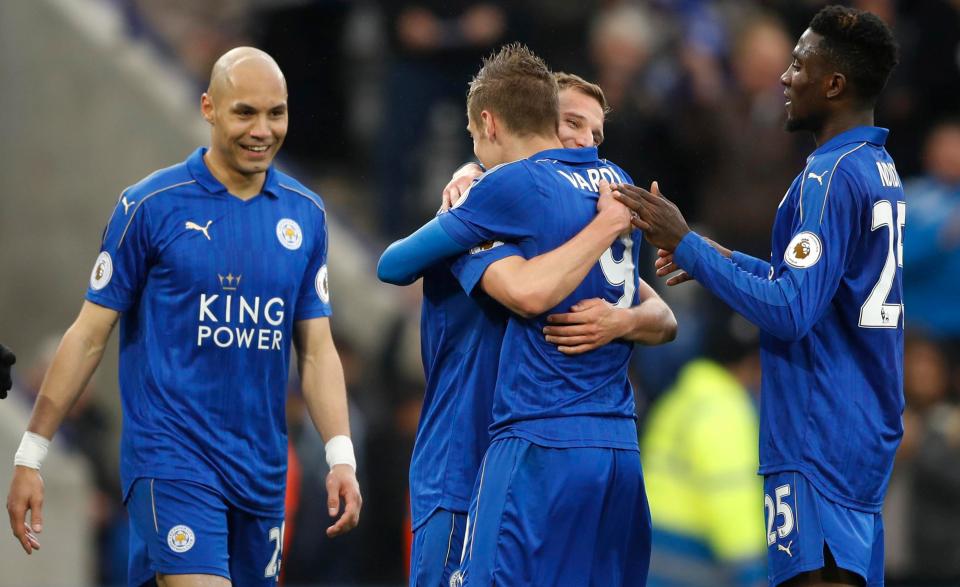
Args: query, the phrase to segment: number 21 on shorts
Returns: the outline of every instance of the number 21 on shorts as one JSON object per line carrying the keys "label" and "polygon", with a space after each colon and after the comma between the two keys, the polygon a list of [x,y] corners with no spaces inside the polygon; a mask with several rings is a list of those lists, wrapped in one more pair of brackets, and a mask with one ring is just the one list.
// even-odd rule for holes
{"label": "number 21 on shorts", "polygon": [[264,572],[264,578],[274,578],[279,574],[281,565],[281,552],[284,536],[285,522],[279,527],[270,528],[268,535],[268,539],[273,549],[273,554]]}
{"label": "number 21 on shorts", "polygon": [[769,547],[777,542],[778,538],[785,538],[793,532],[796,521],[794,511],[787,500],[791,495],[791,487],[788,483],[775,488],[774,496],[767,494],[764,497],[767,525],[767,542]]}

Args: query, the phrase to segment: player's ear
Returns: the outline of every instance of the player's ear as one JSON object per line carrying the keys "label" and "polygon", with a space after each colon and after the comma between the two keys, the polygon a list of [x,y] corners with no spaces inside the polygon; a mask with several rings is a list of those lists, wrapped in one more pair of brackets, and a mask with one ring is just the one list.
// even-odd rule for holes
{"label": "player's ear", "polygon": [[482,126],[481,133],[487,140],[492,141],[496,138],[496,123],[495,118],[492,113],[484,109],[481,113],[481,118]]}
{"label": "player's ear", "polygon": [[206,92],[204,92],[201,97],[201,112],[204,118],[208,123],[213,124],[213,120],[214,106],[212,97]]}
{"label": "player's ear", "polygon": [[839,72],[834,72],[827,76],[825,82],[825,94],[828,99],[834,99],[842,95],[845,90],[847,81],[845,75]]}

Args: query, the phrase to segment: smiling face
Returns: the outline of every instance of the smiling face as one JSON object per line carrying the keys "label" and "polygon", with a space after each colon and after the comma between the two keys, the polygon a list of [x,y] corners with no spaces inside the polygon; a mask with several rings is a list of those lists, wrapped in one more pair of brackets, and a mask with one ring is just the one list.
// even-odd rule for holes
{"label": "smiling face", "polygon": [[828,113],[826,91],[826,65],[825,58],[817,49],[822,37],[808,28],[801,37],[793,51],[793,60],[781,77],[781,83],[785,87],[784,94],[787,101],[785,105],[787,117],[786,126],[788,131],[807,130],[816,132],[822,125]]}
{"label": "smiling face", "polygon": [[559,106],[560,116],[558,128],[558,136],[565,148],[578,148],[595,146],[599,147],[603,140],[604,114],[602,106],[596,99],[573,87],[560,90],[559,97]]}
{"label": "smiling face", "polygon": [[280,148],[287,133],[288,121],[286,84],[282,75],[274,62],[255,55],[237,60],[229,65],[229,69],[211,81],[210,90],[202,96],[202,113],[211,126],[211,155],[217,165],[223,167],[226,172],[248,177],[266,172]]}

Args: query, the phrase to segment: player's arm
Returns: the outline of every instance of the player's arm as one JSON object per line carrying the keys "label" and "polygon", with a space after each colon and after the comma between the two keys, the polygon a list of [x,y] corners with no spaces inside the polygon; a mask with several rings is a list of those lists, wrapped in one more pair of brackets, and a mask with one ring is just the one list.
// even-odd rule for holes
{"label": "player's arm", "polygon": [[[702,237],[720,253],[745,270],[759,277],[767,278],[771,267],[770,263],[746,254],[728,249],[708,238]],[[657,277],[671,276],[666,280],[666,285],[673,286],[693,280],[691,276],[676,265],[673,250],[658,249],[658,257],[655,263]]]}
{"label": "player's arm", "polygon": [[[791,341],[801,339],[816,322],[839,281],[838,276],[823,287],[817,289],[816,279],[800,270],[785,270],[776,279],[768,280],[743,269],[719,253],[695,233],[691,232],[681,242],[675,252],[676,262],[690,275],[732,308],[765,331],[782,340]],[[836,274],[835,267],[825,268],[827,273]]]}
{"label": "player's arm", "polygon": [[640,303],[629,308],[619,308],[603,299],[594,298],[581,301],[574,305],[569,313],[553,314],[547,317],[547,326],[543,329],[547,342],[558,345],[558,350],[565,354],[581,354],[603,346],[614,340],[619,339],[646,345],[659,345],[674,340],[677,332],[677,321],[671,309],[647,283],[640,279],[639,284]]}
{"label": "player's arm", "polygon": [[294,341],[304,400],[312,421],[326,443],[327,461],[330,468],[326,483],[328,494],[328,509],[332,518],[339,513],[342,499],[344,505],[344,511],[337,521],[327,529],[327,535],[331,537],[346,533],[358,525],[362,501],[356,475],[356,462],[350,437],[347,399],[342,365],[334,343],[328,317],[321,317],[296,321],[294,325]]}
{"label": "player's arm", "polygon": [[645,345],[658,345],[675,340],[678,326],[676,319],[672,311],[666,303],[649,284],[640,279],[639,284],[640,303],[630,308],[616,309],[622,311],[624,330],[617,338]]}
{"label": "player's arm", "polygon": [[[119,317],[117,311],[85,301],[77,318],[64,335],[43,381],[25,434],[15,458],[15,470],[8,495],[7,506],[12,531],[28,555],[40,546],[36,537],[42,530],[43,483],[39,469],[50,441],[71,408],[82,393],[101,360],[109,337]],[[26,526],[26,513],[30,511],[30,525]]]}
{"label": "player's arm", "polygon": [[387,247],[378,262],[377,275],[381,281],[397,285],[409,285],[418,279],[427,268],[442,260],[462,253],[468,250],[471,246],[462,244],[450,236],[442,226],[438,218],[434,218],[408,237],[396,241]]}
{"label": "player's arm", "polygon": [[475,162],[468,162],[456,170],[442,192],[441,211],[447,211],[458,202],[470,186],[474,180],[482,175],[484,171],[481,165]]}
{"label": "player's arm", "polygon": [[784,264],[779,274],[768,280],[746,270],[721,253],[703,238],[690,230],[676,206],[660,194],[654,185],[653,193],[633,186],[618,186],[622,199],[637,202],[639,219],[634,221],[651,243],[666,250],[673,250],[676,264],[739,313],[765,331],[780,339],[789,341],[801,339],[820,317],[835,293],[842,275],[850,236],[858,230],[858,219],[852,208],[856,206],[856,197],[848,194],[852,189],[838,168],[833,183],[836,197],[827,202],[825,193],[816,198],[808,194],[806,222],[796,228],[791,247],[801,234],[813,234],[818,248],[798,267]]}
{"label": "player's arm", "polygon": [[[705,287],[761,329],[782,340],[793,341],[805,336],[825,310],[837,289],[843,268],[843,256],[825,252],[817,265],[801,268],[784,266],[774,279],[765,279],[745,270],[720,254],[697,234],[691,232],[682,240],[675,253],[679,265]],[[831,242],[825,246],[839,246],[839,242]]]}
{"label": "player's arm", "polygon": [[[431,221],[411,236],[391,244],[384,252],[378,264],[378,278],[382,281],[398,285],[407,285],[416,280],[429,265],[422,265],[421,256],[429,255],[429,251],[452,252],[438,259],[442,259],[462,252],[463,247],[445,240],[446,233],[436,232],[440,221]],[[442,192],[441,213],[449,210],[466,193],[472,182],[483,174],[483,168],[476,163],[470,162],[458,168]]]}
{"label": "player's arm", "polygon": [[577,288],[603,253],[622,232],[630,226],[630,214],[627,208],[613,199],[606,181],[601,181],[597,216],[573,238],[551,251],[528,260],[518,256],[507,257],[490,265],[483,274],[480,283],[485,292],[516,314],[529,318],[539,315],[553,308]]}
{"label": "player's arm", "polygon": [[[726,255],[731,261],[742,269],[760,278],[768,278],[770,274],[771,264],[766,261],[738,251],[730,251],[730,255]],[[720,246],[708,239],[706,240],[716,248]]]}

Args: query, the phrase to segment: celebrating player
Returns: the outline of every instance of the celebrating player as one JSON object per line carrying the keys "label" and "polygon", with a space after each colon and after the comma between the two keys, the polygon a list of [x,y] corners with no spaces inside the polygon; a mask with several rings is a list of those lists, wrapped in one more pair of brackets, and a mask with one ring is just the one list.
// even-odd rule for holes
{"label": "celebrating player", "polygon": [[903,339],[902,242],[906,205],[895,165],[884,148],[888,130],[874,127],[874,105],[898,58],[891,31],[872,13],[831,5],[819,12],[798,41],[791,64],[780,79],[785,88],[788,130],[812,131],[818,146],[780,204],[773,231],[771,263],[713,245],[690,230],[675,205],[661,196],[655,183],[651,191],[620,185],[618,197],[640,215],[634,223],[661,252],[657,273],[663,277],[681,269],[668,283],[695,279],[762,329],[762,388],[759,472],[764,475],[770,584],[883,585],[883,524],[880,512],[901,434]]}
{"label": "celebrating player", "polygon": [[39,472],[49,442],[99,363],[113,326],[120,321],[120,383],[123,412],[121,471],[124,498],[131,518],[130,585],[149,581],[155,573],[160,585],[275,585],[280,568],[287,447],[284,407],[291,341],[295,344],[305,400],[313,421],[327,442],[329,509],[332,518],[345,508],[326,533],[334,537],[357,525],[361,502],[348,423],[343,373],[329,327],[330,304],[327,280],[327,233],[324,206],[317,195],[271,165],[287,133],[287,87],[281,70],[269,55],[253,48],[237,48],[223,55],[214,66],[208,90],[201,98],[201,112],[211,126],[211,148],[200,148],[180,164],[158,171],[123,192],[107,225],[81,312],[63,339],[42,386],[18,455],[7,503],[13,532],[28,554],[39,546],[36,535],[42,531],[43,484]]}
{"label": "celebrating player", "polygon": [[[587,352],[612,340],[621,338],[643,344],[656,345],[672,340],[676,333],[676,322],[671,312],[652,288],[642,278],[639,282],[641,305],[631,308],[619,308],[598,298],[583,300],[572,306],[569,312],[547,316],[548,325],[544,330],[547,340],[557,345],[561,352],[574,354]],[[603,140],[605,115],[610,111],[603,90],[598,86],[574,74],[558,72],[554,74],[559,87],[558,100],[560,116],[557,135],[565,148],[599,147]],[[443,191],[442,210],[447,210],[461,197],[473,180],[482,175],[483,170],[477,163],[470,163],[460,168]]]}
{"label": "celebrating player", "polygon": [[[545,314],[555,307],[564,311],[579,299],[602,298],[624,308],[637,304],[639,235],[611,224],[600,253],[579,260],[571,294],[551,300],[534,292],[542,285],[521,277],[543,252],[568,248],[571,238],[599,228],[608,216],[624,219],[623,211],[609,207],[607,181],[621,181],[627,174],[611,163],[597,159],[596,148],[564,149],[556,135],[558,112],[555,81],[542,61],[523,47],[512,45],[488,59],[469,87],[468,118],[476,155],[488,170],[449,213],[442,214],[409,237],[391,246],[380,263],[404,261],[408,278],[443,259],[486,243],[512,242],[523,255],[494,260],[467,254],[459,260],[461,284],[470,292],[478,286],[513,312],[504,334],[493,404],[492,439],[473,493],[461,575],[466,584],[629,584],[643,581],[648,566],[650,525],[638,455],[633,397],[625,370],[633,344],[619,339],[580,356],[565,355],[544,338]],[[584,255],[585,247],[570,248],[570,254]]]}
{"label": "celebrating player", "polygon": [[[471,493],[489,438],[493,395],[501,344],[509,315],[503,307],[483,294],[467,296],[455,278],[466,264],[445,261],[424,272],[424,299],[421,322],[423,359],[427,385],[410,472],[410,490],[414,532],[409,585],[448,585],[460,562],[465,521]],[[548,341],[557,344],[561,352],[584,353],[619,337],[646,344],[658,344],[672,339],[677,327],[671,311],[648,285],[640,281],[642,303],[631,308],[618,308],[598,297],[575,305],[573,312],[547,317],[553,324],[545,328]],[[559,137],[565,148],[592,146],[601,141],[606,102],[601,88],[572,74],[556,74],[559,88]],[[443,209],[449,209],[483,172],[477,164],[469,164],[460,169],[443,191]],[[554,276],[564,273],[577,258],[558,252],[536,261],[551,261],[557,269],[526,277],[548,288]],[[498,243],[496,247],[478,247],[471,255],[484,262],[521,254],[517,246]],[[613,237],[596,247],[592,258],[580,266],[589,270]],[[569,294],[577,283],[571,283],[563,295]]]}

